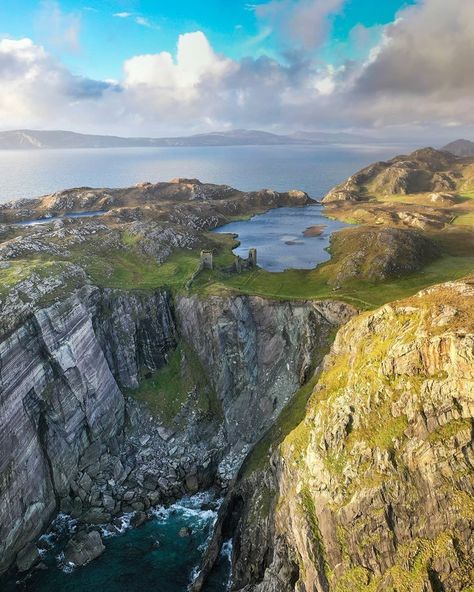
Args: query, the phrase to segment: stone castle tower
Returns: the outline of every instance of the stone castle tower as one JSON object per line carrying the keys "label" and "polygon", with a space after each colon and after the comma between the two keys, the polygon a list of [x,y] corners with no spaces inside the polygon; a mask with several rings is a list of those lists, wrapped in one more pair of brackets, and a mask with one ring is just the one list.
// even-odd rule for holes
{"label": "stone castle tower", "polygon": [[256,267],[257,265],[257,249],[255,248],[251,248],[250,250],[249,248],[248,261],[249,267]]}
{"label": "stone castle tower", "polygon": [[204,269],[213,269],[213,255],[212,251],[208,250],[202,250],[200,255],[201,263],[201,268]]}

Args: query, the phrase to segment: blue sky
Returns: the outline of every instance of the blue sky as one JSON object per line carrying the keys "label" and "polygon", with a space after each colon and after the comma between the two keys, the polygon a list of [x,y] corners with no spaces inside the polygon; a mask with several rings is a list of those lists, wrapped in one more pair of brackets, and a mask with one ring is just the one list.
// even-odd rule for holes
{"label": "blue sky", "polygon": [[[256,15],[254,7],[265,2],[247,2],[239,0],[204,0],[200,2],[193,0],[158,1],[154,0],[63,0],[59,2],[31,0],[21,0],[21,10],[16,2],[0,2],[0,33],[13,38],[28,37],[40,44],[79,74],[99,79],[120,78],[124,61],[135,55],[164,51],[174,52],[179,34],[199,30],[204,32],[216,50],[234,59],[265,54],[275,56],[288,49]],[[379,25],[390,23],[400,9],[408,4],[407,0],[350,0],[333,15],[328,17],[332,24],[327,42],[314,53],[336,63],[347,57],[361,57],[380,34]],[[55,9],[61,12],[62,26],[77,26],[77,47],[57,39],[48,21]],[[358,24],[370,30],[364,36],[365,44],[351,38],[351,32]]]}
{"label": "blue sky", "polygon": [[474,1],[462,0],[178,0],[0,0],[0,130],[25,127],[134,135],[171,135],[240,128],[264,129],[277,132],[301,130],[356,131],[386,137],[416,137],[429,133],[449,138],[474,132],[472,59],[474,54]]}

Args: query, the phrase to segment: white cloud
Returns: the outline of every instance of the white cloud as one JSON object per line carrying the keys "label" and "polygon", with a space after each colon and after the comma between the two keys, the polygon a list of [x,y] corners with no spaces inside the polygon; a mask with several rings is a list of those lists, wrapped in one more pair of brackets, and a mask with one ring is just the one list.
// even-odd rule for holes
{"label": "white cloud", "polygon": [[114,17],[124,19],[132,19],[134,23],[140,26],[153,29],[159,29],[159,27],[153,23],[147,18],[140,15],[135,15],[129,12],[120,12],[112,14]]}
{"label": "white cloud", "polygon": [[[145,92],[145,87],[151,91],[168,92],[174,95],[187,90],[191,93],[195,93],[200,82],[207,77],[216,81],[232,70],[235,66],[231,60],[216,54],[210,45],[205,35],[201,31],[180,35],[178,42],[176,59],[168,52],[137,56],[126,61],[124,65],[125,76],[124,87],[129,88],[140,86]],[[175,98],[179,101],[179,95]]]}
{"label": "white cloud", "polygon": [[[355,128],[414,129],[445,126],[453,132],[453,126],[474,126],[474,112],[471,99],[474,88],[472,61],[474,54],[474,3],[457,0],[424,0],[417,5],[401,11],[396,21],[386,28],[382,42],[372,49],[366,63],[349,62],[337,68],[316,61],[304,52],[294,52],[279,60],[265,55],[233,60],[215,51],[204,33],[198,31],[179,35],[176,52],[163,52],[134,56],[124,62],[122,81],[93,81],[74,74],[51,57],[44,48],[27,39],[0,41],[0,127],[73,127],[84,130],[148,135],[153,134],[184,133],[234,127],[322,128],[326,127]],[[357,31],[364,46],[371,32]]]}
{"label": "white cloud", "polygon": [[135,19],[136,24],[147,27],[152,28],[153,26],[149,20],[149,19],[146,18],[141,16],[137,16]]}
{"label": "white cloud", "polygon": [[18,40],[6,39],[0,40],[0,78],[2,82],[0,89],[0,126],[4,128],[21,127],[28,125],[49,126],[54,125],[63,115],[72,121],[76,116],[86,117],[91,102],[100,104],[106,92],[113,89],[113,85],[103,82],[72,75],[66,68],[57,62],[40,46],[36,45],[28,38]]}
{"label": "white cloud", "polygon": [[271,23],[273,27],[283,40],[289,41],[308,50],[311,50],[321,45],[326,40],[330,27],[330,18],[340,10],[346,0],[272,0],[265,4],[254,6],[255,13],[260,18]]}

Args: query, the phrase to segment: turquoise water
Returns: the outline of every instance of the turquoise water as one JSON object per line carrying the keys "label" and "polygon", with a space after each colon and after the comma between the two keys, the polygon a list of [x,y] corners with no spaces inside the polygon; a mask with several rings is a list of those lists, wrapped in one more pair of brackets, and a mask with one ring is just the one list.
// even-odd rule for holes
{"label": "turquoise water", "polygon": [[[42,539],[51,545],[46,552],[43,561],[49,568],[44,571],[35,571],[23,580],[16,581],[12,579],[0,584],[1,592],[185,592],[199,563],[208,538],[217,515],[218,504],[209,500],[209,496],[201,494],[181,501],[166,509],[160,508],[154,511],[152,519],[137,529],[128,528],[125,520],[124,532],[104,539],[106,550],[101,556],[84,567],[73,569],[62,561],[61,552],[76,524],[62,515],[56,520],[51,532]],[[227,588],[230,567],[228,557],[223,554],[218,567],[218,572],[206,588],[207,592],[224,592]],[[178,532],[184,527],[192,528],[191,537],[181,537]]]}
{"label": "turquoise water", "polygon": [[[329,260],[330,256],[327,250],[331,234],[336,231],[349,226],[345,223],[327,218],[322,207],[318,205],[312,205],[299,208],[278,208],[263,214],[254,216],[250,220],[234,222],[218,228],[214,232],[237,234],[240,244],[233,252],[246,259],[250,248],[257,247],[257,261],[259,266],[271,272],[280,272],[286,269],[310,269],[323,262]],[[323,227],[320,236],[305,236],[304,231],[313,226]]]}

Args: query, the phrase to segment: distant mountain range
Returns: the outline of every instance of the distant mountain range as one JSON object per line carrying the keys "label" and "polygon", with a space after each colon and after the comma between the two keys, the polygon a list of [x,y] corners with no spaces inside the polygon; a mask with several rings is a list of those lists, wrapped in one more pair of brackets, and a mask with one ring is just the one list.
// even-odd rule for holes
{"label": "distant mountain range", "polygon": [[442,150],[447,151],[459,157],[463,157],[474,156],[474,142],[467,140],[463,139],[459,139],[448,144],[443,147]]}
{"label": "distant mountain range", "polygon": [[56,149],[97,148],[144,147],[215,146],[258,145],[292,145],[347,144],[374,143],[373,139],[353,134],[343,133],[311,132],[298,132],[287,135],[282,135],[256,130],[237,130],[193,135],[185,137],[143,138],[84,134],[67,131],[12,130],[0,132],[0,149],[12,150],[25,149]]}

